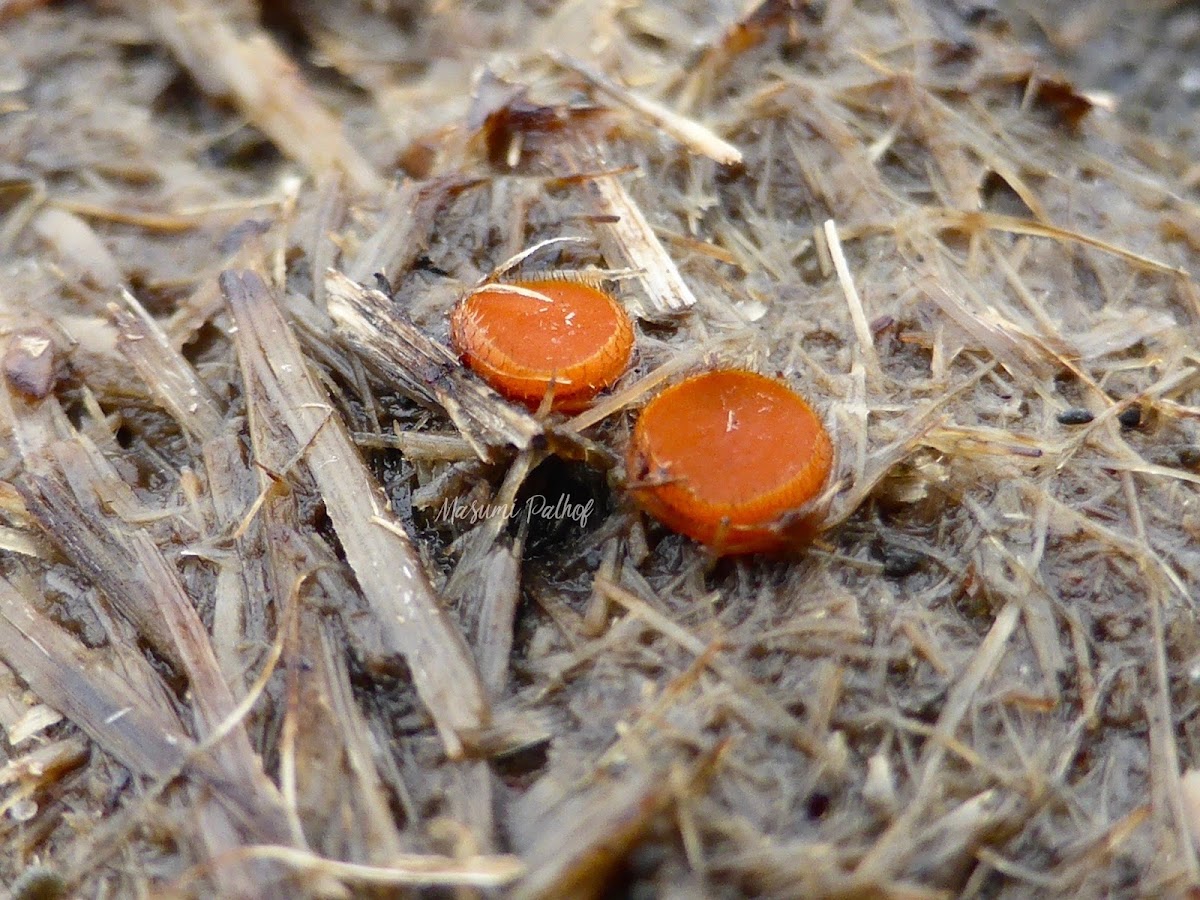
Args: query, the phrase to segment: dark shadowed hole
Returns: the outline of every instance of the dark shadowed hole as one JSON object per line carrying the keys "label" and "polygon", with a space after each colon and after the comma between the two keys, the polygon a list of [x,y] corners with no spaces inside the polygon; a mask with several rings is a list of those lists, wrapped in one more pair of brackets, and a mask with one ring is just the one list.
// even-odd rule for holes
{"label": "dark shadowed hole", "polygon": [[532,784],[541,773],[547,763],[549,742],[542,742],[521,748],[514,752],[497,757],[493,761],[493,766],[496,773],[509,788],[523,789]]}
{"label": "dark shadowed hole", "polygon": [[810,819],[820,819],[824,817],[829,810],[831,803],[829,796],[822,792],[816,792],[810,796],[806,804],[806,813]]}
{"label": "dark shadowed hole", "polygon": [[995,171],[989,171],[981,186],[982,198],[987,209],[994,213],[1024,218],[1034,218],[1033,213],[1025,202],[1017,193],[1006,179]]}
{"label": "dark shadowed hole", "polygon": [[563,548],[577,543],[582,537],[591,532],[609,515],[613,502],[603,474],[580,463],[549,457],[531,473],[518,494],[511,523],[513,527],[527,526],[528,556],[551,558]]}

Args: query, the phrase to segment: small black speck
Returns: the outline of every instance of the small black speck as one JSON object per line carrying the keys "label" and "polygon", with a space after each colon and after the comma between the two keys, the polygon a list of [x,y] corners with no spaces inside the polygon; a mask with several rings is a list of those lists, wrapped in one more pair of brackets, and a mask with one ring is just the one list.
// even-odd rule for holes
{"label": "small black speck", "polygon": [[394,291],[391,283],[385,274],[381,272],[376,272],[373,276],[375,284],[375,289],[389,297],[393,296]]}
{"label": "small black speck", "polygon": [[1118,415],[1118,421],[1123,428],[1128,429],[1133,429],[1138,427],[1142,421],[1142,407],[1138,404],[1132,404]]}
{"label": "small black speck", "polygon": [[819,819],[824,817],[829,810],[831,805],[831,800],[829,796],[822,792],[815,792],[808,798],[807,805],[807,813],[810,819]]}
{"label": "small black speck", "polygon": [[428,255],[421,254],[413,263],[413,269],[419,271],[424,271],[439,276],[446,277],[450,277],[451,273],[437,265]]}
{"label": "small black speck", "polygon": [[993,3],[977,3],[966,6],[962,11],[963,20],[969,25],[977,27],[1001,24],[1003,20],[995,8]]}
{"label": "small black speck", "polygon": [[1081,425],[1089,423],[1095,418],[1092,413],[1085,409],[1076,407],[1077,408],[1070,408],[1058,414],[1057,420],[1060,424],[1067,425]]}
{"label": "small black speck", "polygon": [[883,566],[883,573],[886,578],[902,578],[914,573],[924,560],[920,554],[897,548],[887,548],[884,555]]}

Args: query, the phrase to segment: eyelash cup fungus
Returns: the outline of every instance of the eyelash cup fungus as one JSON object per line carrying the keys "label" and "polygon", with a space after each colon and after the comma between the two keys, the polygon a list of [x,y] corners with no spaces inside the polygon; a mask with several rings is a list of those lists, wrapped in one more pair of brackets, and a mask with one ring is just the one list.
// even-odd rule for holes
{"label": "eyelash cup fungus", "polygon": [[596,394],[613,384],[628,368],[635,336],[628,314],[615,298],[600,289],[576,281],[547,279],[491,283],[472,291],[458,303],[451,315],[451,343],[463,362],[506,398],[536,411],[553,386],[552,410],[574,414],[588,407]]}
{"label": "eyelash cup fungus", "polygon": [[821,494],[832,469],[833,447],[825,426],[806,400],[782,381],[745,370],[718,370],[692,376],[662,391],[644,409],[635,426],[627,458],[629,489],[636,503],[666,526],[703,544],[718,556],[781,551],[808,543],[819,526],[820,513],[812,504]]}

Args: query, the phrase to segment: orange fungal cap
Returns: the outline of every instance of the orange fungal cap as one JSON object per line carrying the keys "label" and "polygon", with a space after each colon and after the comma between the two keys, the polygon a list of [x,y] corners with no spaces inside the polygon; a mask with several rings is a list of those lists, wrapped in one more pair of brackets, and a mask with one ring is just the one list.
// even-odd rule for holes
{"label": "orange fungal cap", "polygon": [[810,506],[828,481],[833,459],[833,445],[819,417],[802,397],[782,381],[744,370],[717,370],[693,376],[662,391],[644,409],[634,429],[627,460],[632,495],[638,504],[667,526],[710,547],[718,556],[783,550],[810,541],[819,523],[819,513]]}
{"label": "orange fungal cap", "polygon": [[464,362],[506,398],[537,410],[553,382],[553,410],[575,414],[588,406],[598,392],[612,385],[627,369],[634,342],[632,323],[623,307],[608,293],[578,281],[541,279],[486,284],[463,297],[451,315],[451,343]]}

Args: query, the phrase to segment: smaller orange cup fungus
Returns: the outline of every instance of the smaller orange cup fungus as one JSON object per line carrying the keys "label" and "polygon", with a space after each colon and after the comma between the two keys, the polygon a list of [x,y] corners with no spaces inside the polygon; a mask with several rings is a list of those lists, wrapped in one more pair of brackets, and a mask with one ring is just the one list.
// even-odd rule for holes
{"label": "smaller orange cup fungus", "polygon": [[536,410],[553,384],[553,410],[573,414],[586,408],[598,392],[612,385],[628,367],[634,340],[633,326],[623,307],[610,294],[581,282],[547,279],[486,284],[463,297],[451,315],[451,343],[461,359],[504,397]]}
{"label": "smaller orange cup fungus", "polygon": [[627,462],[632,495],[641,507],[672,529],[708,546],[718,555],[779,551],[811,540],[819,524],[819,512],[811,507],[829,478],[833,459],[833,445],[819,417],[803,398],[782,381],[744,370],[720,370],[695,375],[664,390],[645,407],[634,429]]}

